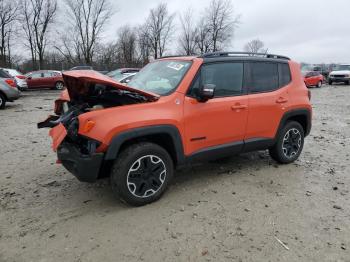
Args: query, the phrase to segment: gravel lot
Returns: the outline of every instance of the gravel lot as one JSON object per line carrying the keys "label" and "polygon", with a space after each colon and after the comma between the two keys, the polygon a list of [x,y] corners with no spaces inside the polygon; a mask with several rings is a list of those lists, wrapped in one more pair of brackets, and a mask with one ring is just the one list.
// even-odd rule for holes
{"label": "gravel lot", "polygon": [[49,130],[36,130],[36,123],[52,112],[53,101],[59,94],[54,91],[35,91],[25,92],[20,100],[7,106],[6,110],[0,112],[0,261],[208,261],[350,261],[350,86],[338,85],[311,90],[314,107],[314,116],[312,133],[307,139],[302,157],[295,164],[280,166],[271,160],[265,151],[233,157],[228,160],[199,165],[177,172],[173,183],[161,200],[151,205],[139,208],[128,207],[113,198],[108,181],[101,181],[92,185],[79,182],[60,166],[55,164],[56,158],[50,147],[51,142],[47,134]]}

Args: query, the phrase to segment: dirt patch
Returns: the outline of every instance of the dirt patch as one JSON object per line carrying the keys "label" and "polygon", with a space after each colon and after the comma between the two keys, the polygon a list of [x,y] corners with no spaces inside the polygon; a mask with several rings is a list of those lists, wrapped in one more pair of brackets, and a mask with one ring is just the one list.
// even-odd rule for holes
{"label": "dirt patch", "polygon": [[0,112],[0,257],[0,261],[303,261],[350,261],[350,102],[350,86],[339,85],[311,90],[314,109],[314,117],[312,133],[306,140],[304,151],[300,159],[296,163],[284,166],[278,165],[263,151],[196,166],[177,172],[173,183],[161,200],[151,205],[139,208],[128,207],[113,198],[108,181],[101,181],[92,185],[79,182],[60,166],[55,164],[56,158],[51,149],[47,130],[36,130],[36,123],[52,112],[53,101],[59,94],[54,91],[25,92],[23,97]]}

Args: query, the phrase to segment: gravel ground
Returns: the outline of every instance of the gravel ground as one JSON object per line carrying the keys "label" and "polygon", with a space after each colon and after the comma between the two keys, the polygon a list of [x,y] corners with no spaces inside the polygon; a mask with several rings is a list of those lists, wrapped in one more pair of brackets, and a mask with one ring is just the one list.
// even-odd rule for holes
{"label": "gravel ground", "polygon": [[52,112],[53,101],[59,94],[54,91],[39,91],[25,92],[22,98],[0,113],[0,261],[209,261],[350,261],[350,87],[343,85],[311,89],[314,108],[313,132],[306,140],[304,151],[297,163],[284,166],[277,165],[265,151],[242,155],[225,160],[194,166],[177,172],[174,181],[162,199],[154,204],[138,208],[129,207],[114,199],[107,180],[92,185],[79,182],[60,166],[55,164],[56,158],[50,147],[50,140],[46,130],[36,130],[36,123]]}

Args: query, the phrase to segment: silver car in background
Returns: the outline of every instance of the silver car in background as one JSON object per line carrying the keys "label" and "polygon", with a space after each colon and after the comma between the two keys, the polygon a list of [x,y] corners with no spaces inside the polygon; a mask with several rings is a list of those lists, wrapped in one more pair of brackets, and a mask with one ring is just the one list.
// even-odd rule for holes
{"label": "silver car in background", "polygon": [[18,89],[22,91],[25,90],[29,89],[28,88],[26,77],[25,75],[24,75],[20,72],[14,69],[4,68],[2,69],[14,78],[17,84]]}
{"label": "silver car in background", "polygon": [[20,92],[17,88],[17,85],[14,79],[7,73],[4,70],[0,69],[0,109],[4,109],[5,107],[6,102],[12,102],[16,100],[21,96]]}

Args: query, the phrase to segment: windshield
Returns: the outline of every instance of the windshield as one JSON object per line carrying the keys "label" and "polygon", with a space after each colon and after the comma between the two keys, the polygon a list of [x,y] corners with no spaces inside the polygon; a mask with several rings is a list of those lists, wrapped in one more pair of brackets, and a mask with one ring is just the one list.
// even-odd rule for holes
{"label": "windshield", "polygon": [[339,65],[335,67],[334,70],[335,71],[346,71],[350,70],[350,65]]}
{"label": "windshield", "polygon": [[150,92],[160,95],[166,95],[170,93],[175,90],[182,79],[190,67],[192,62],[184,61],[171,61],[167,60],[165,61],[157,61],[149,64],[137,74],[134,77],[128,84],[128,86],[138,89],[143,91]]}
{"label": "windshield", "polygon": [[122,71],[118,69],[119,70],[110,71],[112,72],[107,73],[107,77],[108,76],[118,81],[122,79],[125,76],[122,73]]}

